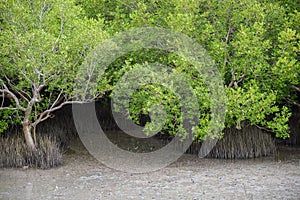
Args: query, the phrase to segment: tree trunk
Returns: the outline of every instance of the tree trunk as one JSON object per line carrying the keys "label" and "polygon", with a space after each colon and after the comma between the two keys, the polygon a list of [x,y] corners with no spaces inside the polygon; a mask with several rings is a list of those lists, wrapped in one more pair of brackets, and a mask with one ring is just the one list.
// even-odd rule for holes
{"label": "tree trunk", "polygon": [[32,107],[29,107],[25,113],[25,114],[22,125],[23,127],[23,134],[24,132],[26,142],[28,147],[32,150],[36,150],[36,146],[32,136],[31,130],[32,130],[31,122],[29,118],[29,117],[31,113]]}
{"label": "tree trunk", "polygon": [[26,143],[30,149],[31,148],[33,150],[37,149],[36,148],[34,141],[32,137],[31,131],[32,129],[30,125],[30,123],[24,122],[23,125],[23,130],[25,137]]}

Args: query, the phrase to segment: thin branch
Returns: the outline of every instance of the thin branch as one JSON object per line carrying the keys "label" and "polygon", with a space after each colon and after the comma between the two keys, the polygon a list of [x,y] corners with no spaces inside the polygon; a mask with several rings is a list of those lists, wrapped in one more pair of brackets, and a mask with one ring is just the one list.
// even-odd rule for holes
{"label": "thin branch", "polygon": [[229,44],[230,36],[232,30],[229,26],[227,33],[225,41],[226,44]]}
{"label": "thin branch", "polygon": [[291,104],[299,107],[300,109],[300,104],[296,102],[291,100],[292,99],[286,98],[285,99],[286,101]]}
{"label": "thin branch", "polygon": [[46,4],[47,0],[44,0],[43,4],[41,8],[41,11],[39,17],[40,21],[39,25],[41,29],[42,27],[43,19],[44,15],[52,9],[53,5],[54,4],[50,5],[48,4],[47,6],[47,2]]}
{"label": "thin branch", "polygon": [[295,86],[295,85],[290,86],[297,91],[300,92],[300,88]]}
{"label": "thin branch", "polygon": [[45,85],[46,83],[51,81],[52,80],[59,75],[55,74],[52,74],[54,75],[49,75],[47,79],[46,80],[45,76],[43,81]]}
{"label": "thin branch", "polygon": [[239,83],[244,80],[244,79],[246,76],[246,74],[243,74],[239,80],[236,82]]}
{"label": "thin branch", "polygon": [[31,0],[27,0],[27,2],[29,6],[31,13],[34,14],[34,9],[33,9]]}
{"label": "thin branch", "polygon": [[45,86],[45,84],[42,84],[38,86],[37,91],[38,92],[40,92]]}
{"label": "thin branch", "polygon": [[2,100],[0,108],[1,107],[3,107],[4,106],[5,96],[4,90],[3,92],[2,90],[2,95],[0,97],[2,97]]}
{"label": "thin branch", "polygon": [[49,112],[53,112],[57,110],[58,110],[64,106],[70,104],[83,104],[88,103],[91,101],[86,102],[80,101],[68,101],[64,102],[57,106],[49,109],[43,112],[51,113]]}
{"label": "thin branch", "polygon": [[231,74],[233,79],[228,86],[228,88],[232,88],[230,87],[235,86],[236,89],[238,87],[238,83],[239,83],[244,80],[244,79],[246,76],[246,74],[243,74],[238,81],[236,78],[235,73],[236,72],[232,72],[232,74]]}
{"label": "thin branch", "polygon": [[[31,98],[28,94],[22,91],[18,91],[20,90],[16,89],[16,86],[12,84],[9,78],[5,75],[4,76],[6,79],[8,83],[8,84],[11,88],[12,89],[17,93],[19,93],[17,94],[21,96],[21,98],[22,98],[27,102],[29,102],[29,98]],[[24,96],[27,95],[28,97],[28,98]]]}
{"label": "thin branch", "polygon": [[[10,91],[4,82],[2,84],[4,88],[5,89],[0,89],[0,92],[5,93],[7,93],[10,97],[11,98],[15,101],[16,105],[16,109],[17,108],[23,111],[26,111],[26,109],[20,105],[19,99],[17,97],[14,93]],[[6,107],[5,107],[6,109],[8,108]]]}
{"label": "thin branch", "polygon": [[230,87],[235,86],[236,89],[238,86],[236,80],[235,72],[234,71],[230,74],[232,75],[232,80],[228,86],[228,88],[232,88]]}
{"label": "thin branch", "polygon": [[46,78],[45,77],[46,75],[39,70],[35,68],[34,71],[35,75],[36,74],[38,78],[38,82],[39,84],[42,77],[42,84],[40,84],[44,86],[42,86],[43,88],[46,84]]}
{"label": "thin branch", "polygon": [[[63,107],[64,105],[68,104],[77,103],[75,102],[79,103],[81,101],[71,101],[67,100],[66,96],[62,97],[63,91],[62,89],[58,96],[53,103],[50,108],[49,108],[45,111],[41,113],[39,117],[33,124],[35,126],[39,123],[47,119],[52,116],[50,114],[55,111]],[[64,98],[66,101],[62,103],[59,106],[59,104]]]}
{"label": "thin branch", "polygon": [[44,0],[42,8],[40,14],[39,18],[40,20],[40,28],[41,28],[43,20],[43,16],[46,12],[46,0]]}
{"label": "thin branch", "polygon": [[264,127],[258,126],[260,125],[255,125],[256,127],[267,132],[274,133],[274,132]]}
{"label": "thin branch", "polygon": [[26,74],[26,72],[21,70],[20,71],[25,78],[29,83],[33,84],[33,81],[30,79],[29,78]]}
{"label": "thin branch", "polygon": [[81,104],[88,103],[90,102],[74,101],[66,101],[55,107],[48,109],[42,113],[40,115],[39,119],[35,121],[35,122],[31,125],[36,126],[40,123],[44,121],[50,117],[51,117],[51,113],[62,108],[63,106],[71,104]]}
{"label": "thin branch", "polygon": [[14,107],[16,108],[6,107],[0,107],[0,110],[19,110],[21,109]]}
{"label": "thin branch", "polygon": [[52,51],[55,52],[56,50],[55,49],[57,44],[61,37],[63,33],[64,29],[65,20],[64,20],[62,15],[61,14],[61,18],[60,31],[58,37],[57,37],[55,42],[52,48]]}
{"label": "thin branch", "polygon": [[[230,36],[232,29],[230,28],[228,28],[227,36],[226,37],[225,42],[228,46],[229,44]],[[229,52],[227,52],[227,56],[224,60],[224,65],[225,67],[228,63],[230,59]],[[226,49],[226,45],[224,45],[224,49]]]}
{"label": "thin branch", "polygon": [[63,90],[62,90],[54,102],[50,108],[51,109],[57,105],[61,100],[61,95],[63,94]]}

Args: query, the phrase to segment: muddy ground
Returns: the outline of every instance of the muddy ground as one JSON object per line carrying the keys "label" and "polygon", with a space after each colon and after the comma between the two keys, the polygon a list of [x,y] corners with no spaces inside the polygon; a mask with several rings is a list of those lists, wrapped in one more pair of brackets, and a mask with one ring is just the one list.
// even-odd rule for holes
{"label": "muddy ground", "polygon": [[158,171],[144,174],[131,174],[118,171],[109,168],[103,165],[96,160],[78,143],[66,151],[64,155],[64,162],[63,166],[46,170],[21,168],[17,169],[0,169],[0,199],[96,199],[193,199],[300,199],[300,148],[281,148],[278,156],[258,159],[239,160],[200,159],[195,155],[183,155],[179,160],[167,167]]}

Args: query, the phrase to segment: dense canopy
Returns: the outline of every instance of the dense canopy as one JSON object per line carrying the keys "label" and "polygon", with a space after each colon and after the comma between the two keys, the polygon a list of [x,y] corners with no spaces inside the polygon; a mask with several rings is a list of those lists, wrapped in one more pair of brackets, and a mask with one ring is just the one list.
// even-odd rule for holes
{"label": "dense canopy", "polygon": [[[78,68],[96,45],[122,31],[140,27],[160,27],[180,32],[187,35],[205,48],[213,60],[223,80],[227,98],[226,122],[225,126],[229,127],[233,125],[242,129],[242,122],[246,121],[260,128],[272,131],[280,138],[290,137],[288,123],[292,106],[299,106],[300,79],[299,75],[300,69],[300,15],[299,6],[296,1],[240,0],[208,0],[173,0],[169,1],[155,0],[141,1],[129,0],[125,1],[85,0],[53,0],[37,1],[13,0],[0,2],[1,15],[0,84],[1,105],[0,110],[0,132],[5,131],[10,124],[21,123],[28,145],[35,149],[33,136],[37,125],[51,116],[51,113],[64,105],[73,103],[74,92],[73,85]],[[147,63],[160,63],[168,66],[186,77],[199,101],[199,124],[193,128],[195,139],[203,139],[209,134],[208,125],[211,118],[209,89],[201,76],[190,63],[173,53],[155,49],[131,52],[119,58],[112,63],[99,83],[98,90],[94,98],[98,99],[111,94],[117,81],[127,72],[139,65]],[[139,125],[141,116],[148,115],[153,105],[163,105],[167,113],[162,132],[175,135],[182,126],[181,105],[177,96],[162,85],[152,84],[143,87],[136,91],[130,103],[130,117]],[[148,120],[144,131],[151,133],[156,127]]]}

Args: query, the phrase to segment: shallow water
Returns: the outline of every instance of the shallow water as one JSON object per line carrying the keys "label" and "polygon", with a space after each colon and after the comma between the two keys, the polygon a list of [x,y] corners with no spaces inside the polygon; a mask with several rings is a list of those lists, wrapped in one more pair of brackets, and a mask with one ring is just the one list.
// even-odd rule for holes
{"label": "shallow water", "polygon": [[47,170],[19,168],[21,169],[0,169],[0,199],[102,199],[196,199],[300,199],[300,148],[281,148],[279,152],[278,156],[265,158],[246,160],[235,160],[201,159],[194,155],[183,155],[179,160],[167,167],[158,171],[144,174],[131,174],[118,171],[109,168],[101,164],[91,156],[88,153],[82,146],[76,144],[76,148],[71,148],[65,153],[63,166]]}

